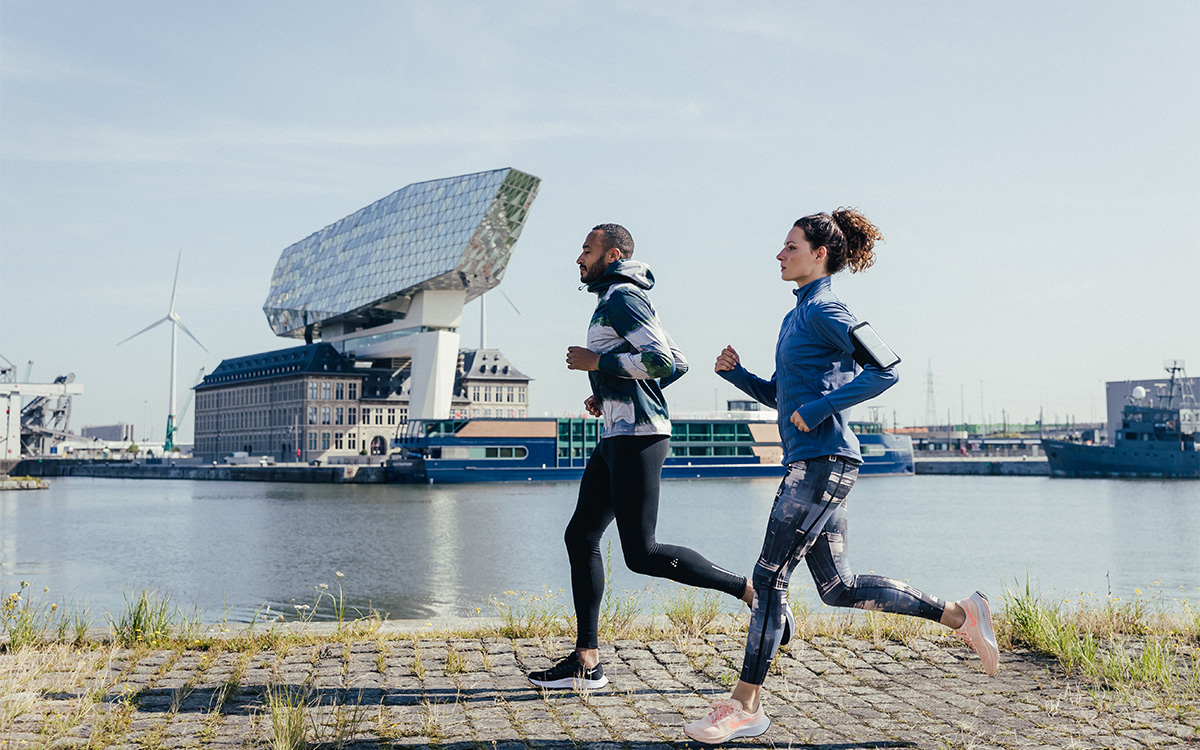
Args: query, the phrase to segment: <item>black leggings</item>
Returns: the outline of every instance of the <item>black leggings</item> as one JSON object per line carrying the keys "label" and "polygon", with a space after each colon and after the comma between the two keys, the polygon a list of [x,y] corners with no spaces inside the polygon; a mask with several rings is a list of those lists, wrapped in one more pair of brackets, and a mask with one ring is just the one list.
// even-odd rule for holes
{"label": "black leggings", "polygon": [[900,581],[877,575],[855,575],[850,571],[845,555],[847,529],[846,498],[857,477],[858,464],[841,457],[827,456],[790,464],[776,495],[761,554],[753,574],[756,597],[751,616],[741,677],[743,682],[761,686],[778,645],[783,629],[783,604],[791,573],[802,559],[806,560],[822,601],[829,606],[847,607],[903,614],[939,621],[944,611],[944,602]]}
{"label": "black leggings", "polygon": [[600,543],[604,531],[615,518],[626,564],[633,572],[672,580],[688,585],[718,590],[740,598],[745,590],[746,578],[718,567],[690,548],[657,543],[655,538],[661,470],[669,449],[669,437],[661,435],[644,436],[616,436],[602,439],[590,457],[582,477],[576,509],[566,529],[565,538],[571,570],[571,582],[578,627],[576,648],[593,649],[598,647],[599,614],[604,590],[604,572]]}

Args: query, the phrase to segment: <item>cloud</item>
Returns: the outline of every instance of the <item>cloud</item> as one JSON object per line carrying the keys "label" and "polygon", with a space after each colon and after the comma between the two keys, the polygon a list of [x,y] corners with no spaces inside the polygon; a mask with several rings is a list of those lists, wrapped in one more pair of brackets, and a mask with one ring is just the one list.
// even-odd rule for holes
{"label": "cloud", "polygon": [[4,49],[0,57],[0,81],[6,85],[21,84],[45,85],[52,83],[63,83],[97,85],[142,86],[145,82],[132,76],[126,71],[105,66],[92,61],[85,64],[27,49],[21,42],[10,38],[4,38],[0,48]]}

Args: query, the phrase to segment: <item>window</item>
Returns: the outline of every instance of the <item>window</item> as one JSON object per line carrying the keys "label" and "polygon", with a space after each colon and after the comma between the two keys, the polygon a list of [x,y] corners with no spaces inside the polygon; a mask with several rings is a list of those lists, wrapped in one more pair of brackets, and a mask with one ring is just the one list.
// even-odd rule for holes
{"label": "window", "polygon": [[356,433],[350,432],[347,436],[348,450],[357,450]]}
{"label": "window", "polygon": [[331,396],[331,383],[327,382],[321,382],[321,400],[330,400]]}
{"label": "window", "polygon": [[348,416],[347,425],[353,425],[357,424],[357,407],[348,407]]}
{"label": "window", "polygon": [[362,424],[366,425],[370,424],[371,410],[365,407],[362,410]]}
{"label": "window", "polygon": [[308,432],[308,450],[316,450],[317,446],[317,433],[313,432]]}
{"label": "window", "polygon": [[348,386],[348,400],[357,400],[357,391],[358,387],[357,383],[350,383]]}
{"label": "window", "polygon": [[515,389],[514,387],[510,386],[506,388],[506,401],[510,403],[514,401]]}
{"label": "window", "polygon": [[321,450],[328,450],[330,446],[330,432],[321,432]]}
{"label": "window", "polygon": [[387,411],[387,425],[395,425],[395,409],[390,407]]}
{"label": "window", "polygon": [[383,408],[378,408],[374,410],[375,412],[375,424],[379,425],[383,424]]}
{"label": "window", "polygon": [[472,386],[471,393],[471,401],[476,402],[480,401],[480,391],[479,386],[475,385],[476,386]]}
{"label": "window", "polygon": [[327,425],[331,423],[331,411],[330,407],[321,407],[321,424]]}
{"label": "window", "polygon": [[318,409],[314,406],[309,407],[308,414],[308,424],[313,425],[317,424],[317,415]]}
{"label": "window", "polygon": [[310,381],[308,390],[309,390],[308,398],[311,400],[316,400],[318,397],[318,383],[315,381]]}
{"label": "window", "polygon": [[491,402],[492,390],[491,386],[483,386],[483,402]]}
{"label": "window", "polygon": [[339,406],[335,408],[335,420],[334,424],[341,425],[344,423],[344,414],[345,410],[344,407]]}
{"label": "window", "polygon": [[526,389],[522,386],[517,386],[517,400],[520,402],[526,402]]}
{"label": "window", "polygon": [[337,450],[342,450],[343,446],[343,433],[339,432],[334,432],[334,448]]}
{"label": "window", "polygon": [[335,384],[335,400],[343,400],[344,396],[345,384],[340,382]]}

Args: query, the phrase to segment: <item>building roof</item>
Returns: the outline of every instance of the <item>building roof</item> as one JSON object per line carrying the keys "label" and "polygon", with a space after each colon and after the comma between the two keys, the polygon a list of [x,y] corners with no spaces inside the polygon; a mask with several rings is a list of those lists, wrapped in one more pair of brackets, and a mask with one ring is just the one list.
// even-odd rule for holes
{"label": "building roof", "polygon": [[282,252],[273,274],[269,293],[263,309],[276,335],[301,338],[307,325],[338,324],[371,327],[404,318],[412,298],[418,291],[442,289],[465,290],[467,302],[499,283],[540,183],[539,178],[508,168],[411,184],[291,245]]}
{"label": "building roof", "polygon": [[311,373],[337,373],[347,375],[366,375],[364,371],[355,367],[353,362],[345,357],[328,343],[316,343],[308,345],[232,358],[223,360],[211,374],[205,376],[195,389],[199,390],[238,383]]}
{"label": "building roof", "polygon": [[463,358],[463,370],[461,380],[486,379],[490,380],[531,381],[529,377],[517,370],[498,349],[465,349],[459,351]]}

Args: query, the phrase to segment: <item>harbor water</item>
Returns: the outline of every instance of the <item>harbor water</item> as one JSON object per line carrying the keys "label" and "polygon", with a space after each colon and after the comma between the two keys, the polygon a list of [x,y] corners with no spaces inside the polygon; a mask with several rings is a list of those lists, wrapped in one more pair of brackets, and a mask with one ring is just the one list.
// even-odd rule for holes
{"label": "harbor water", "polygon": [[[25,580],[37,596],[86,607],[99,625],[120,612],[131,592],[150,589],[169,594],[175,604],[208,620],[246,621],[265,611],[294,615],[323,592],[343,592],[346,607],[406,619],[490,613],[489,599],[552,594],[569,607],[569,579],[562,533],[575,504],[574,482],[500,485],[317,485],[189,481],[56,478],[48,490],[0,493],[0,593],[12,592]],[[979,587],[995,598],[1006,588],[1024,587],[1026,576],[1046,596],[1074,602],[1145,596],[1175,608],[1200,602],[1200,485],[1195,482],[1051,479],[1042,477],[915,476],[861,478],[849,497],[849,561],[854,572],[890,575],[943,598],[959,598]],[[749,574],[757,556],[777,482],[769,479],[664,482],[657,539],[693,547],[722,567]],[[647,608],[674,586],[631,573],[623,565],[615,525],[604,538],[611,541],[612,591],[618,595],[642,595]],[[806,567],[796,569],[790,592],[821,611]]]}

